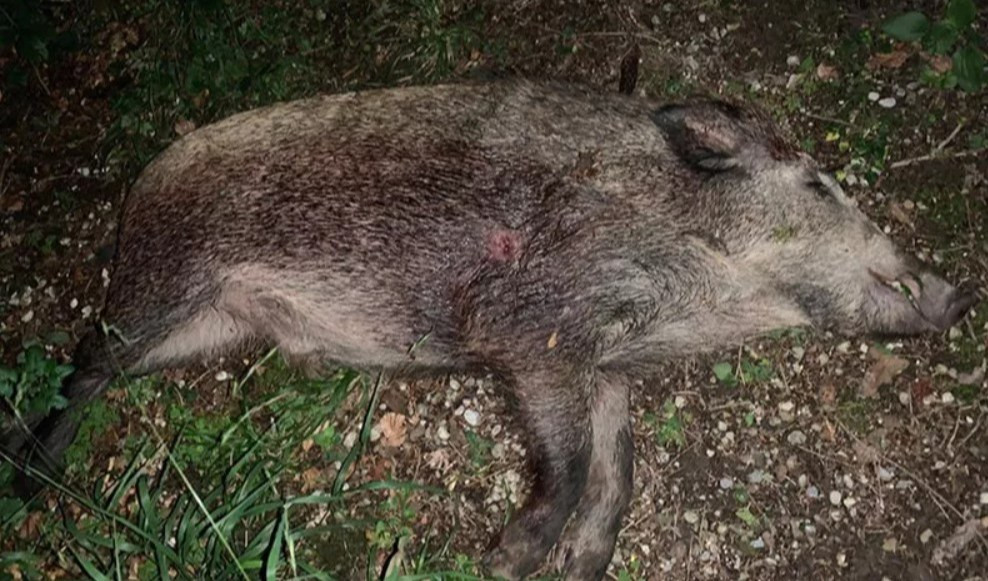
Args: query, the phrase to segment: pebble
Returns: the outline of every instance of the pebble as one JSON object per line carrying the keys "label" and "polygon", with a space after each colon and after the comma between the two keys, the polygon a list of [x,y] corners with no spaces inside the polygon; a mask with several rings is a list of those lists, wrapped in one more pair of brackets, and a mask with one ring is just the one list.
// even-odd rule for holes
{"label": "pebble", "polygon": [[894,478],[894,474],[887,469],[883,467],[879,467],[878,472],[878,478],[883,481],[887,482],[890,481]]}
{"label": "pebble", "polygon": [[446,441],[450,438],[450,434],[448,430],[445,425],[440,425],[437,429],[437,435],[440,440]]}
{"label": "pebble", "polygon": [[926,544],[930,541],[933,535],[933,531],[931,529],[927,528],[920,534],[919,538],[922,544]]}
{"label": "pebble", "polygon": [[806,436],[803,432],[799,430],[795,430],[787,436],[787,441],[792,445],[796,446],[805,444],[806,440]]}
{"label": "pebble", "polygon": [[27,323],[31,321],[34,317],[34,311],[32,310],[28,310],[21,318],[21,322],[23,323]]}
{"label": "pebble", "polygon": [[955,400],[954,396],[950,391],[944,392],[941,396],[941,400],[943,404],[952,404]]}
{"label": "pebble", "polygon": [[492,457],[496,459],[500,459],[504,457],[505,453],[505,448],[503,444],[499,442],[495,444],[491,449],[491,453]]}
{"label": "pebble", "polygon": [[959,327],[955,326],[951,326],[948,332],[948,338],[951,340],[956,340],[963,337],[963,333]]}
{"label": "pebble", "polygon": [[764,471],[760,470],[755,470],[747,475],[747,479],[749,483],[754,484],[758,484],[766,480],[767,475]]}
{"label": "pebble", "polygon": [[854,497],[848,497],[843,500],[843,504],[846,508],[850,509],[854,506],[856,505],[857,501]]}
{"label": "pebble", "polygon": [[755,539],[750,543],[751,547],[755,549],[760,549],[758,550],[765,548],[765,541],[760,537],[756,539]]}
{"label": "pebble", "polygon": [[893,97],[888,97],[882,99],[878,101],[879,106],[886,108],[893,108],[896,104],[896,99]]}
{"label": "pebble", "polygon": [[877,92],[871,91],[873,92],[869,92],[867,96],[868,100],[874,102],[879,100],[880,96]]}
{"label": "pebble", "polygon": [[819,498],[820,494],[819,489],[815,486],[810,485],[807,489],[807,497],[814,499]]}
{"label": "pebble", "polygon": [[845,341],[840,343],[836,348],[839,353],[845,354],[849,353],[851,345],[850,341]]}
{"label": "pebble", "polygon": [[463,417],[468,425],[476,427],[480,422],[480,415],[477,411],[473,410],[467,410],[463,412]]}
{"label": "pebble", "polygon": [[677,395],[674,400],[674,404],[676,408],[681,409],[685,407],[687,403],[686,398],[681,395]]}
{"label": "pebble", "polygon": [[900,404],[906,406],[910,405],[911,401],[911,394],[905,391],[901,391],[898,393],[898,397]]}
{"label": "pebble", "polygon": [[222,370],[215,374],[215,380],[220,382],[229,380],[231,376],[228,372]]}
{"label": "pebble", "polygon": [[728,477],[720,479],[719,484],[720,488],[724,490],[729,490],[734,486],[734,482],[732,478]]}
{"label": "pebble", "polygon": [[791,55],[787,57],[786,62],[787,66],[791,67],[795,67],[799,66],[801,62],[800,58],[796,55]]}
{"label": "pebble", "polygon": [[988,505],[988,492],[982,492],[979,497],[980,504],[984,505]]}
{"label": "pebble", "polygon": [[836,506],[840,506],[842,499],[842,494],[838,491],[834,490],[829,495],[829,500],[832,505]]}
{"label": "pebble", "polygon": [[685,521],[690,524],[696,524],[699,520],[699,515],[694,511],[686,511],[683,516]]}
{"label": "pebble", "polygon": [[795,409],[795,404],[791,401],[787,401],[779,404],[779,410],[783,412],[791,412]]}

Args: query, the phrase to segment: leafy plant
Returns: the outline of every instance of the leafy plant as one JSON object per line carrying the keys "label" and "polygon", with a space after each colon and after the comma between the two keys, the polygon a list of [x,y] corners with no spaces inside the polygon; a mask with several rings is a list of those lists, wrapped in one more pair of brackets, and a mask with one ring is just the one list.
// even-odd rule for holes
{"label": "leafy plant", "polygon": [[39,345],[30,345],[16,357],[17,366],[13,368],[0,367],[0,396],[8,400],[12,408],[20,414],[32,414],[45,415],[52,409],[62,409],[69,403],[60,393],[62,382],[73,370],[73,366],[61,364],[46,356],[44,348]]}
{"label": "leafy plant", "polygon": [[660,445],[665,446],[673,443],[678,449],[686,445],[685,426],[689,418],[688,414],[680,411],[672,400],[665,400],[659,416],[650,412],[644,414],[643,421],[655,431],[656,442]]}
{"label": "leafy plant", "polygon": [[977,16],[977,8],[972,0],[950,0],[943,18],[933,22],[923,13],[916,11],[908,12],[889,19],[881,26],[884,32],[895,39],[907,42],[921,42],[924,48],[934,55],[951,55],[952,68],[945,74],[947,86],[957,85],[966,92],[978,92],[985,83],[985,53],[982,47],[982,39],[973,26]]}

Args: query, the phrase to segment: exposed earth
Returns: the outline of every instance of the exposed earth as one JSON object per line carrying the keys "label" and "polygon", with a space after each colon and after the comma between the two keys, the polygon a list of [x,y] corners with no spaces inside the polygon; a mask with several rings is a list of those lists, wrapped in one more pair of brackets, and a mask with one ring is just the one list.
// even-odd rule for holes
{"label": "exposed earth", "polygon": [[[941,335],[908,340],[840,337],[808,330],[789,330],[713,356],[670,362],[661,376],[645,380],[633,397],[636,493],[609,574],[614,579],[988,579],[988,302],[983,301],[960,325]],[[908,9],[898,2],[640,2],[490,1],[475,6],[427,2],[439,12],[432,27],[388,29],[378,42],[360,23],[361,8],[334,13],[332,1],[284,10],[307,21],[284,28],[329,44],[308,47],[270,40],[269,49],[293,59],[314,56],[302,80],[286,72],[284,90],[266,92],[262,101],[357,88],[505,74],[567,79],[617,92],[622,60],[640,50],[636,93],[671,101],[698,92],[754,102],[774,113],[801,146],[834,171],[849,194],[895,241],[948,276],[988,292],[988,96],[937,83],[923,70],[942,65],[915,43],[898,43],[881,34],[881,22]],[[183,462],[189,478],[161,478],[162,502],[213,480],[212,462],[234,464],[242,448],[228,447],[231,422],[244,421],[259,434],[315,401],[333,413],[311,425],[304,422],[270,454],[291,458],[277,484],[279,498],[331,490],[341,469],[351,490],[375,481],[392,484],[343,497],[344,504],[294,513],[308,523],[352,523],[306,540],[311,564],[346,579],[454,570],[436,577],[464,577],[526,492],[525,448],[505,397],[494,379],[453,377],[432,381],[386,381],[375,393],[373,376],[332,401],[259,350],[113,387],[74,449],[64,486],[84,493],[126,474],[143,438],[177,447],[172,459],[153,445],[141,469],[158,476],[169,461]],[[125,103],[151,74],[140,62],[163,37],[155,16],[128,8],[100,8],[100,18],[59,6],[47,15],[58,30],[85,30],[76,45],[31,62],[5,44],[0,55],[0,332],[1,364],[16,370],[26,345],[35,341],[53,361],[68,362],[79,334],[97,319],[112,260],[116,217],[125,191],[147,156],[196,126],[257,102],[198,93],[179,110],[169,95],[148,101],[147,115]],[[112,547],[89,548],[65,524],[86,519],[90,506],[52,490],[24,509],[5,492],[9,472],[0,474],[0,579],[95,576],[78,555],[105,553],[95,568],[113,562]],[[120,578],[154,578],[135,549]],[[265,12],[246,1],[235,22],[260,23]],[[284,410],[286,385],[311,398]],[[944,3],[928,1],[909,8],[940,16]],[[447,43],[426,58],[414,49],[436,40]],[[139,504],[131,491],[118,500],[124,515]],[[366,423],[366,446],[347,460]],[[986,35],[988,10],[970,26]],[[460,43],[449,40],[462,29],[474,35]],[[167,132],[144,131],[142,122]]]}

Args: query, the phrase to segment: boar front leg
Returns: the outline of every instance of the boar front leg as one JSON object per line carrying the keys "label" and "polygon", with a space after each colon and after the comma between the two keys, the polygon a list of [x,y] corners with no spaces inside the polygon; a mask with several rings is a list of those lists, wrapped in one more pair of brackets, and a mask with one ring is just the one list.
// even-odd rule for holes
{"label": "boar front leg", "polygon": [[633,489],[633,441],[630,423],[628,379],[619,376],[602,375],[597,383],[597,389],[592,405],[592,452],[587,485],[573,517],[557,548],[557,565],[567,581],[593,581],[602,579],[611,560],[623,516],[630,501]]}
{"label": "boar front leg", "polygon": [[556,542],[566,522],[578,503],[585,485],[590,457],[590,435],[589,396],[593,391],[594,374],[590,372],[562,372],[539,371],[514,374],[510,381],[517,397],[521,424],[528,432],[530,455],[535,475],[531,494],[525,504],[503,530],[495,547],[485,558],[485,563],[492,574],[508,579],[520,579],[536,569]]}

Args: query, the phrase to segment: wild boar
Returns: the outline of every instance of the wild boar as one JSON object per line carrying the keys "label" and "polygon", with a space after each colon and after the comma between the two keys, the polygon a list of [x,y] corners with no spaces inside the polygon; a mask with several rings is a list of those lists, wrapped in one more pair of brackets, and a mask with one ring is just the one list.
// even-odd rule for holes
{"label": "wild boar", "polygon": [[76,408],[100,394],[117,372],[139,375],[221,354],[250,339],[276,344],[287,356],[388,372],[494,372],[516,404],[533,459],[533,491],[485,558],[491,573],[513,580],[535,571],[555,544],[565,579],[600,579],[605,573],[632,490],[632,440],[629,425],[629,388],[663,361],[728,346],[776,328],[810,325],[845,332],[910,334],[948,329],[976,299],[948,283],[896,248],[811,158],[792,145],[766,115],[745,107],[707,99],[669,105],[562,84],[511,81],[382,90],[318,97],[249,111],[191,132],[157,157],[136,180],[122,213],[116,262],[101,325],[82,340],[74,360],[77,369],[64,388],[71,405],[37,423],[33,435],[9,446],[39,464],[55,466],[77,431]]}

